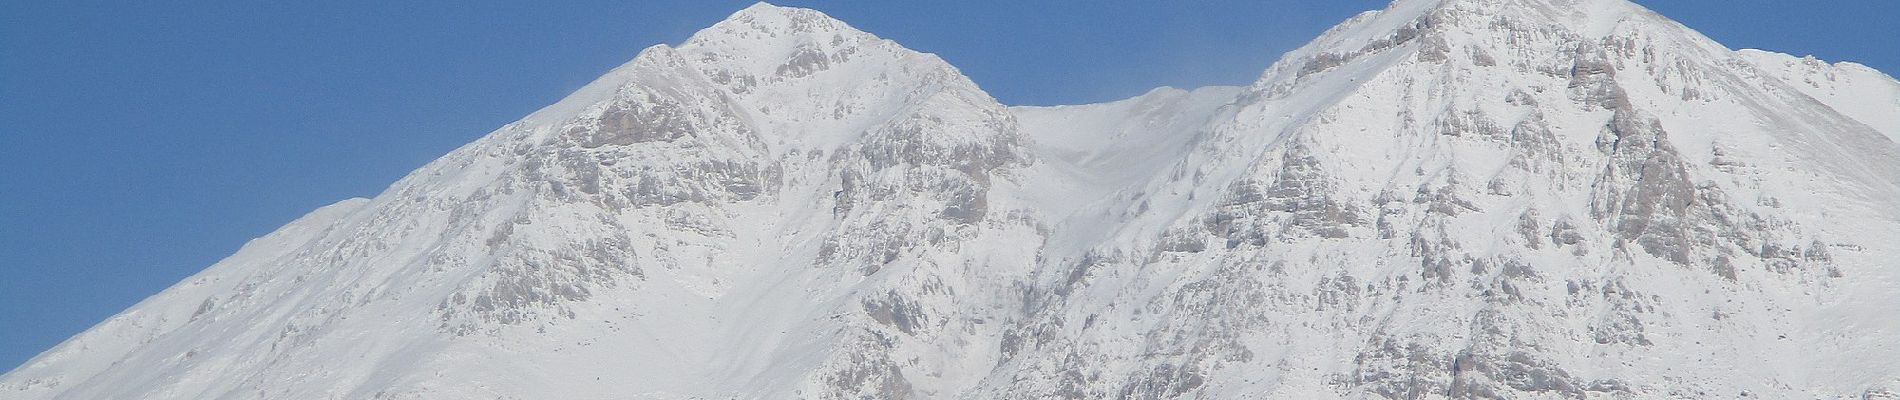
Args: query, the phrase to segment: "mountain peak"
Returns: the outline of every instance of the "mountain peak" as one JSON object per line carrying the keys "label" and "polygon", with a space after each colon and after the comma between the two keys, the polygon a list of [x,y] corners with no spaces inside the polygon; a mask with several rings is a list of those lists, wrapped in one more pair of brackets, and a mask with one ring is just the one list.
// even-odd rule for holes
{"label": "mountain peak", "polygon": [[1741,55],[1625,0],[1399,0],[1386,10],[1361,14],[1285,58],[1250,88],[1161,89],[1118,103],[1005,108],[948,64],[810,10],[757,3],[673,46],[655,46],[564,100],[425,166],[374,199],[344,202],[301,219],[0,378],[0,398],[908,398],[1509,398],[1818,397],[1895,398],[1900,391],[1900,319],[1886,318],[1900,297],[1892,260],[1900,259],[1900,204],[1900,148],[1871,127],[1899,127],[1900,97],[1900,83],[1881,75],[1764,54]]}
{"label": "mountain peak", "polygon": [[[722,83],[735,80],[745,87],[748,77],[752,82],[762,84],[805,77],[836,69],[846,64],[857,64],[865,66],[907,64],[921,54],[890,41],[860,30],[816,10],[778,6],[761,2],[734,13],[728,18],[697,32],[679,46],[678,50],[689,60],[702,66],[713,79]],[[949,68],[940,60],[934,60],[932,67]]]}
{"label": "mountain peak", "polygon": [[1529,40],[1547,45],[1537,51],[1577,52],[1611,43],[1623,45],[1650,43],[1706,60],[1720,60],[1733,55],[1719,43],[1628,0],[1396,0],[1386,9],[1362,13],[1331,29],[1309,43],[1283,56],[1258,82],[1288,83],[1372,56],[1385,61],[1374,64],[1385,65],[1406,58],[1433,62],[1450,57],[1464,64],[1511,64],[1514,53],[1486,51],[1521,47]]}
{"label": "mountain peak", "polygon": [[760,1],[752,4],[734,13],[737,14],[770,13],[784,13],[788,8],[772,4],[768,2]]}
{"label": "mountain peak", "polygon": [[728,19],[742,17],[773,16],[785,16],[789,14],[810,13],[824,15],[823,13],[816,10],[802,8],[781,6],[762,1],[760,1],[746,7],[733,13]]}
{"label": "mountain peak", "polygon": [[843,22],[817,10],[779,6],[763,2],[759,2],[731,14],[725,19],[694,34],[686,43],[712,41],[734,36],[748,38],[817,37],[827,34],[854,35],[870,35],[853,28]]}

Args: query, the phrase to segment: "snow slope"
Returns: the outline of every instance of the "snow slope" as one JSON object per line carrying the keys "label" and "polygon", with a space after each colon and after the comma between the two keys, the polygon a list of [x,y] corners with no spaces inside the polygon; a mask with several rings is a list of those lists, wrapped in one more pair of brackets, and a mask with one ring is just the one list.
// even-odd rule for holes
{"label": "snow slope", "polygon": [[1165,88],[1110,104],[1006,108],[946,63],[809,10],[756,4],[674,46],[654,46],[571,96],[416,170],[373,199],[348,200],[315,212],[0,377],[0,397],[11,399],[480,398],[1779,398],[1900,397],[1900,242],[1900,150],[1886,129],[1900,112],[1856,101],[1900,85],[1876,72],[1728,48],[1625,0],[1403,0],[1355,17],[1287,55],[1247,87]]}
{"label": "snow slope", "polygon": [[1881,72],[1857,63],[1845,62],[1829,64],[1811,57],[1796,58],[1790,55],[1759,50],[1745,49],[1737,52],[1746,60],[1754,64],[1763,71],[1842,114],[1860,121],[1880,131],[1895,141],[1900,141],[1900,82]]}

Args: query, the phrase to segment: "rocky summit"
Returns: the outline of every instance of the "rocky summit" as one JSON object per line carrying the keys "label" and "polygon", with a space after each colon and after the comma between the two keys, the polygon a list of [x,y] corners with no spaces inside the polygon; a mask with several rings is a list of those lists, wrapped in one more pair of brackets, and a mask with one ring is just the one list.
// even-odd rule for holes
{"label": "rocky summit", "polygon": [[653,46],[572,95],[426,165],[372,199],[351,199],[317,210],[0,377],[0,399],[320,399],[1489,398],[1900,398],[1900,118],[1900,82],[1866,67],[1727,47],[1627,0],[1401,0],[1349,20],[1282,58],[1247,86],[1160,90],[1105,104],[1045,107],[1003,106],[944,60],[855,29],[816,11],[755,4],[673,46]]}

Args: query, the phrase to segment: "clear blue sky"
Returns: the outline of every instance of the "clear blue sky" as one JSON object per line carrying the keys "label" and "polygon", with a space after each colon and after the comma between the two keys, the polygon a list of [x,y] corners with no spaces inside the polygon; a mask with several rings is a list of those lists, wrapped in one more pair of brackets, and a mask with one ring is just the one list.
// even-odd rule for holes
{"label": "clear blue sky", "polygon": [[[653,43],[672,43],[746,5],[745,1],[618,2],[441,1],[187,2],[0,0],[0,372],[234,252],[239,246],[316,207],[349,197],[373,196],[398,177],[461,144],[554,101]],[[860,28],[946,58],[1007,104],[1089,103],[1132,96],[1153,87],[1248,83],[1277,56],[1354,13],[1384,6],[1385,0],[1040,1],[907,2],[845,0],[780,3],[821,9]],[[1753,47],[1865,63],[1889,72],[1900,71],[1900,0],[1786,1],[1782,0],[1648,1],[1644,3],[1733,47]]]}

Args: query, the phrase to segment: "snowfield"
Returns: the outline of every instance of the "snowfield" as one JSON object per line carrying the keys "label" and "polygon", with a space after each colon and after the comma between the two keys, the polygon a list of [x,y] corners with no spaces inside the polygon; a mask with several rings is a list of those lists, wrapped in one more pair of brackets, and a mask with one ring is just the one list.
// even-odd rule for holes
{"label": "snowfield", "polygon": [[1163,88],[1121,102],[1017,108],[1000,104],[944,60],[865,33],[815,11],[756,4],[674,46],[656,45],[571,96],[437,159],[374,197],[329,205],[247,245],[237,253],[1,376],[3,399],[1407,398],[1900,398],[1900,138],[1900,81],[1863,66],[1726,47],[1627,0],[1401,0],[1349,20],[1282,58],[1247,87]]}

